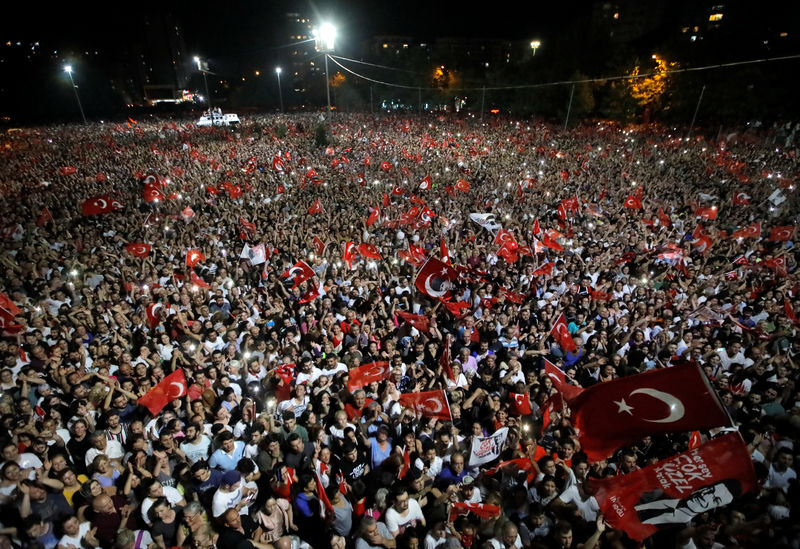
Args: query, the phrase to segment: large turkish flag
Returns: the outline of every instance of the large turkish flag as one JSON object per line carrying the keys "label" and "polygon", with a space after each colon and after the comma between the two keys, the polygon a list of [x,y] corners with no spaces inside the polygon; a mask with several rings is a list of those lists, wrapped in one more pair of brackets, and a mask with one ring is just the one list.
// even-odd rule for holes
{"label": "large turkish flag", "polygon": [[139,404],[147,408],[154,417],[170,402],[174,399],[183,397],[187,394],[188,388],[186,380],[182,369],[179,368],[174,372],[166,377],[138,400]]}
{"label": "large turkish flag", "polygon": [[579,434],[583,450],[591,461],[597,461],[607,458],[617,449],[652,434],[691,431],[731,425],[730,418],[697,364],[686,363],[679,365],[621,378],[593,385],[572,398],[565,396],[572,411],[573,423]]}

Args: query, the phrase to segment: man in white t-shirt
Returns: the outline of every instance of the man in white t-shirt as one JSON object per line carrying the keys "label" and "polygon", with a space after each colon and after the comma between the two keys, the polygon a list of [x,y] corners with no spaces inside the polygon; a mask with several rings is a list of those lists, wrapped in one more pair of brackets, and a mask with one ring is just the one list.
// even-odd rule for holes
{"label": "man in white t-shirt", "polygon": [[207,459],[210,454],[211,441],[204,433],[202,426],[192,423],[185,428],[185,440],[180,444],[180,448],[184,453],[191,464],[193,464],[202,459]]}
{"label": "man in white t-shirt", "polygon": [[61,521],[61,528],[64,534],[60,539],[58,543],[58,549],[79,549],[85,545],[81,542],[91,529],[91,523],[87,521],[83,522],[79,522],[78,518],[71,515]]}
{"label": "man in white t-shirt", "polygon": [[418,503],[415,499],[410,498],[406,489],[400,488],[395,494],[395,500],[393,506],[386,511],[385,519],[386,525],[392,536],[396,538],[400,534],[404,532],[408,527],[425,526],[426,524],[425,518]]}
{"label": "man in white t-shirt", "polygon": [[765,484],[765,488],[776,488],[782,490],[785,494],[788,490],[790,481],[797,478],[796,471],[792,468],[793,462],[793,457],[791,449],[787,447],[782,447],[776,453],[770,466],[767,480]]}
{"label": "man in white t-shirt", "polygon": [[250,493],[249,490],[241,488],[242,478],[240,473],[234,470],[224,472],[220,485],[214,494],[212,502],[212,515],[216,518],[220,517],[223,513],[229,509],[234,508],[241,514],[247,514],[247,505],[251,502],[253,498],[246,499]]}

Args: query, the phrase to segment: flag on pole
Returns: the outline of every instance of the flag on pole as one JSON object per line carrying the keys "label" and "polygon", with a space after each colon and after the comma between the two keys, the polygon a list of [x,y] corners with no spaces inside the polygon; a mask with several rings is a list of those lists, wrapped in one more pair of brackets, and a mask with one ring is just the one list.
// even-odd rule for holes
{"label": "flag on pole", "polygon": [[711,387],[708,380],[696,363],[683,363],[669,368],[654,370],[597,384],[581,391],[577,396],[565,397],[572,413],[573,424],[578,432],[583,450],[591,462],[607,458],[618,448],[636,441],[648,435],[706,429],[731,425],[730,418]]}
{"label": "flag on pole", "polygon": [[398,402],[401,406],[412,409],[424,416],[439,420],[448,421],[452,420],[452,417],[449,404],[444,390],[435,390],[415,393],[405,393],[400,395]]}

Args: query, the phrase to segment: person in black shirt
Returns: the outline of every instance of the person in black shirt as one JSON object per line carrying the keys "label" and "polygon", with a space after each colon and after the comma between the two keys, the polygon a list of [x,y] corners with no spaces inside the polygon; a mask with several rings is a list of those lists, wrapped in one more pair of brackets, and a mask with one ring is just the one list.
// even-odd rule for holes
{"label": "person in black shirt", "polygon": [[342,455],[339,465],[342,474],[347,485],[348,491],[351,490],[354,482],[359,479],[363,480],[370,471],[370,468],[366,457],[363,453],[359,451],[355,444],[346,442],[343,446]]}
{"label": "person in black shirt", "polygon": [[66,446],[75,467],[78,473],[86,474],[87,470],[85,462],[85,456],[92,447],[92,443],[88,433],[88,425],[84,419],[77,419],[72,427],[72,435]]}
{"label": "person in black shirt", "polygon": [[240,515],[237,509],[231,508],[226,511],[223,515],[223,522],[224,526],[219,535],[216,545],[218,549],[247,549],[264,548],[268,546],[251,540],[255,525],[250,521]]}

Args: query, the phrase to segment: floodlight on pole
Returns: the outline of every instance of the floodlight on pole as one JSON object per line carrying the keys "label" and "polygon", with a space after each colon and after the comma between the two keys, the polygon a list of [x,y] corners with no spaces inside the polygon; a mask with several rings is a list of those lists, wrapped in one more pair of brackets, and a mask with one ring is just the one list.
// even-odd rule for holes
{"label": "floodlight on pole", "polygon": [[534,40],[530,42],[530,46],[532,50],[534,56],[536,55],[536,51],[541,45],[541,41],[537,40]]}
{"label": "floodlight on pole", "polygon": [[326,22],[321,25],[319,29],[315,29],[313,34],[316,42],[316,49],[324,54],[325,60],[325,67],[326,89],[328,113],[331,111],[328,64],[328,54],[334,51],[334,46],[336,34],[336,30],[334,26]]}
{"label": "floodlight on pole", "polygon": [[280,110],[282,114],[283,112],[283,105],[282,96],[281,81],[280,76],[282,71],[281,67],[276,67],[275,70],[276,75],[279,94],[280,106]]}
{"label": "floodlight on pole", "polygon": [[64,66],[64,70],[68,75],[75,94],[76,99],[82,118],[84,124],[88,123],[87,122],[82,106],[78,92],[77,85],[75,85],[72,74],[73,70],[71,65]]}
{"label": "floodlight on pole", "polygon": [[199,56],[194,56],[193,59],[197,66],[197,70],[202,72],[203,76],[206,94],[208,107],[211,108],[211,98],[208,87],[207,78],[208,65],[207,61],[202,61]]}

